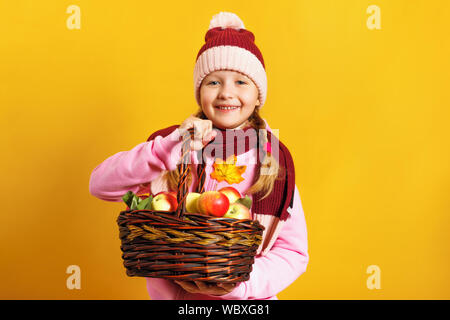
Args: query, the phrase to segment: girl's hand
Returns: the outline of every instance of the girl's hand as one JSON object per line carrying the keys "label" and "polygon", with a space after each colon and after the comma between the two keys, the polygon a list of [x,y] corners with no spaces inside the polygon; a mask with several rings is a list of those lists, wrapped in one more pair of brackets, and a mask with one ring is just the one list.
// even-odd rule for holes
{"label": "girl's hand", "polygon": [[186,291],[192,293],[196,293],[212,295],[221,296],[233,291],[237,284],[225,284],[227,283],[210,284],[200,281],[173,281],[182,287]]}
{"label": "girl's hand", "polygon": [[194,139],[191,143],[191,150],[194,151],[201,150],[207,143],[215,138],[217,132],[212,129],[213,125],[211,120],[203,119],[198,118],[192,115],[186,119],[179,127],[179,129],[187,130],[194,127]]}

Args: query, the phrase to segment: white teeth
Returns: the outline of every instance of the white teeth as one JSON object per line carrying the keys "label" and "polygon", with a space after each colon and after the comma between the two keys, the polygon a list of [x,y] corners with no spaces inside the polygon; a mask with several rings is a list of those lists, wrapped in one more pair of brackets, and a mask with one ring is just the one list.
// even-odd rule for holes
{"label": "white teeth", "polygon": [[224,110],[230,110],[240,108],[238,107],[226,107],[218,106],[219,109]]}

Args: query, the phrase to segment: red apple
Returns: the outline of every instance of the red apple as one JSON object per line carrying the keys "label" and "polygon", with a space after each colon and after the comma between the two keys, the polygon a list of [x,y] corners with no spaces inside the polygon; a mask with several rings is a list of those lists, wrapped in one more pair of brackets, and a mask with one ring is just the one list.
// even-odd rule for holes
{"label": "red apple", "polygon": [[177,192],[173,191],[168,191],[168,193],[175,197],[176,200],[177,198]]}
{"label": "red apple", "polygon": [[234,203],[232,204],[231,204],[228,210],[224,216],[222,217],[226,218],[243,219],[250,219],[251,221],[251,214],[248,208],[244,205],[240,203]]}
{"label": "red apple", "polygon": [[228,209],[230,204],[228,199],[223,193],[216,191],[207,191],[202,193],[198,200],[198,207],[199,211],[203,214],[221,217],[226,213]]}
{"label": "red apple", "polygon": [[152,204],[153,210],[158,211],[175,211],[178,206],[177,200],[176,196],[173,195],[173,193],[167,191],[163,191],[158,193],[153,197]]}
{"label": "red apple", "polygon": [[225,195],[226,195],[229,200],[230,204],[234,203],[234,202],[240,198],[241,198],[241,195],[239,191],[234,188],[230,186],[226,186],[228,187],[221,188],[220,190],[217,190]]}

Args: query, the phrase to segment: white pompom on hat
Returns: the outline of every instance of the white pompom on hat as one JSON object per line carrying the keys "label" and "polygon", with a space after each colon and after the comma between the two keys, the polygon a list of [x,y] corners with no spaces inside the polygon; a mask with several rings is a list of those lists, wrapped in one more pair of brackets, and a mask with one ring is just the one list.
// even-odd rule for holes
{"label": "white pompom on hat", "polygon": [[209,29],[212,29],[217,27],[226,28],[241,29],[245,29],[245,27],[242,21],[236,14],[228,12],[221,12],[218,14],[214,15],[210,22]]}
{"label": "white pompom on hat", "polygon": [[205,36],[205,43],[198,53],[194,69],[194,90],[197,103],[201,108],[199,93],[201,84],[203,80],[208,74],[218,70],[233,70],[244,74],[252,80],[258,88],[259,94],[260,108],[265,103],[267,94],[267,79],[263,57],[255,42],[255,37],[253,33],[245,29],[244,23],[236,14],[228,12],[221,12],[213,16],[210,22],[209,28]]}

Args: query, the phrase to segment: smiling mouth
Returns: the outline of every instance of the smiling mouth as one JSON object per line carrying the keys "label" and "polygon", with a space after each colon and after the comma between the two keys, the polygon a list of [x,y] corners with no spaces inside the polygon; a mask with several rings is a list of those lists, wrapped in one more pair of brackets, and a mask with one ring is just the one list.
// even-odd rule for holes
{"label": "smiling mouth", "polygon": [[215,106],[215,108],[221,111],[222,111],[226,112],[236,110],[240,108],[239,106],[222,105],[218,105],[220,106]]}

